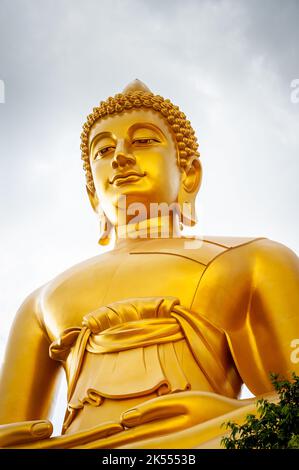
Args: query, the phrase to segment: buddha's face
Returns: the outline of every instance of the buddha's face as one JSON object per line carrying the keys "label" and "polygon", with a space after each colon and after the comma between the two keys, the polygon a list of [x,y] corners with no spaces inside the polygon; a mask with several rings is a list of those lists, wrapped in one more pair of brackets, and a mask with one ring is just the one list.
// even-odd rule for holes
{"label": "buddha's face", "polygon": [[90,162],[98,201],[106,215],[113,225],[117,224],[117,209],[122,196],[126,196],[127,205],[136,202],[144,204],[149,211],[150,203],[165,203],[169,205],[177,201],[180,185],[182,172],[178,165],[176,143],[168,125],[160,114],[152,110],[145,110],[141,109],[129,111],[123,114],[107,117],[96,122],[91,129],[89,141],[90,155]]}

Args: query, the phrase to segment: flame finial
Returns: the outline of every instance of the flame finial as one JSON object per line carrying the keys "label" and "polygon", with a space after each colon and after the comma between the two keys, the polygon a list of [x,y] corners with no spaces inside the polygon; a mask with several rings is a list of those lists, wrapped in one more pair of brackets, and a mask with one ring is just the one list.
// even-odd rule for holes
{"label": "flame finial", "polygon": [[125,94],[129,93],[130,92],[142,91],[143,92],[151,93],[151,91],[143,82],[138,79],[135,79],[127,85],[124,89],[122,93]]}

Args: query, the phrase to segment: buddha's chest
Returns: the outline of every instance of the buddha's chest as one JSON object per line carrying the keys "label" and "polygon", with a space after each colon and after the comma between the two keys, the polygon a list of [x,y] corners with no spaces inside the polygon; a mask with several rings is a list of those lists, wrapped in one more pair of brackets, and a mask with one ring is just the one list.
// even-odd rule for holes
{"label": "buddha's chest", "polygon": [[205,266],[184,257],[170,253],[148,252],[144,252],[136,250],[119,257],[116,264],[107,269],[104,283],[101,290],[102,297],[101,302],[103,304],[127,298],[136,297],[159,296],[172,296],[179,297],[182,305],[189,307],[191,303],[201,275]]}
{"label": "buddha's chest", "polygon": [[179,298],[181,305],[190,308],[202,273],[206,264],[197,262],[184,256],[172,253],[133,250],[126,253],[117,253],[101,258],[99,263],[94,263],[82,272],[70,273],[70,277],[63,280],[48,292],[45,302],[44,321],[51,339],[55,338],[68,327],[80,326],[83,316],[96,309],[109,303],[127,299],[140,297],[171,296]]}

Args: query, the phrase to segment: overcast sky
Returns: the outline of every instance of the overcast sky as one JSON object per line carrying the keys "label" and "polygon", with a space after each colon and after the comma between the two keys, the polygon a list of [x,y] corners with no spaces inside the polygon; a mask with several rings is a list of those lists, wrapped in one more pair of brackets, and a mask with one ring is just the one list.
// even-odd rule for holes
{"label": "overcast sky", "polygon": [[99,226],[87,200],[79,148],[81,128],[86,116],[99,101],[122,90],[133,78],[140,78],[156,93],[169,98],[186,113],[198,135],[204,171],[204,182],[197,203],[199,218],[198,233],[219,235],[266,236],[281,242],[299,253],[298,207],[299,104],[291,101],[291,82],[299,76],[299,2],[295,0],[206,1],[194,0],[42,0],[0,0],[0,79],[5,83],[5,103],[0,104],[0,208],[1,212],[0,275],[0,343],[3,350],[13,316],[25,296],[58,273],[77,262],[102,252],[97,243]]}

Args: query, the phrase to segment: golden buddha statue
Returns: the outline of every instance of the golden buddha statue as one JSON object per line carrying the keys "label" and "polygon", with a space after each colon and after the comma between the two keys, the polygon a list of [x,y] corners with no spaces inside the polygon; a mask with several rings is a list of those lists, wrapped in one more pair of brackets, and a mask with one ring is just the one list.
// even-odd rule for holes
{"label": "golden buddha statue", "polygon": [[[182,225],[195,225],[195,199],[201,183],[201,167],[195,134],[185,115],[169,101],[155,95],[141,82],[135,81],[121,93],[95,107],[83,128],[81,149],[87,180],[87,191],[93,208],[100,218],[102,229],[100,244],[114,243],[113,249],[73,267],[32,293],[21,306],[12,328],[5,357],[0,386],[0,444],[3,448],[217,448],[225,431],[220,424],[230,419],[240,423],[248,413],[255,410],[255,399],[238,399],[243,382],[256,395],[276,399],[269,377],[271,371],[289,378],[292,371],[298,372],[298,365],[291,361],[291,342],[298,337],[299,267],[297,256],[285,246],[265,238],[205,237],[185,237],[181,235]],[[68,404],[61,436],[51,437],[52,426],[48,419],[59,372],[63,366],[68,384]]]}

